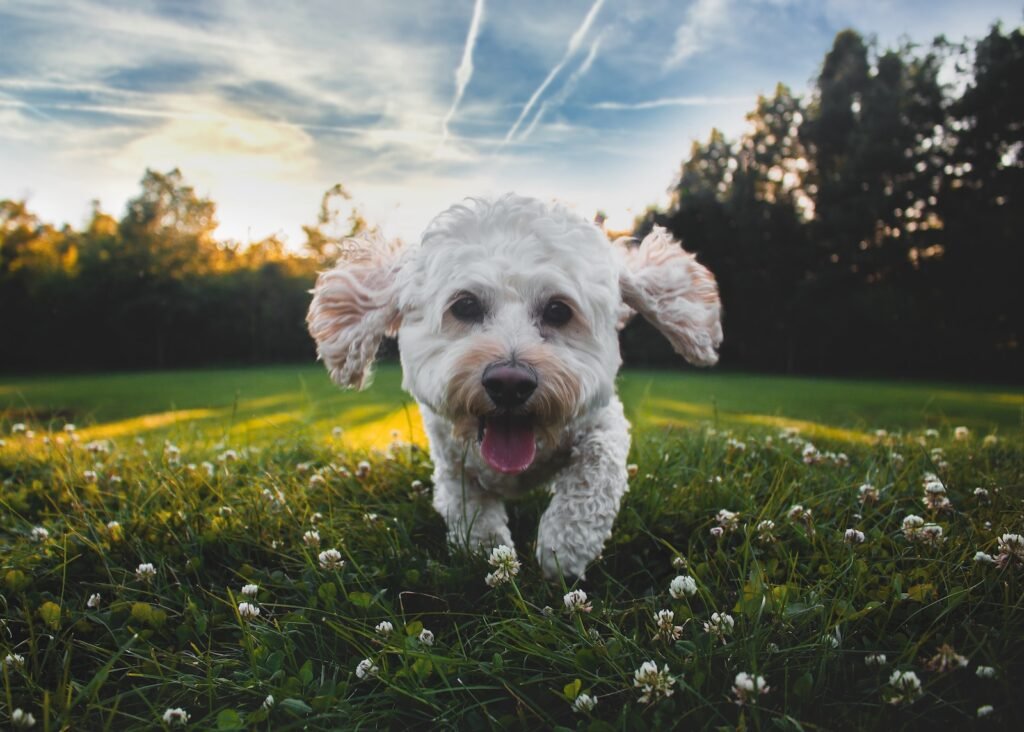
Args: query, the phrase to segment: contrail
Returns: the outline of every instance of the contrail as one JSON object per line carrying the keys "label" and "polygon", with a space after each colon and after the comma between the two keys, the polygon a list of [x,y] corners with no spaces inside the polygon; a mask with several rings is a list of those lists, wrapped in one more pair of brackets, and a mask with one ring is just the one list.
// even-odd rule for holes
{"label": "contrail", "polygon": [[562,105],[575,88],[581,78],[589,71],[595,60],[608,29],[605,29],[591,44],[588,54],[581,65],[576,69],[556,95],[551,99],[541,103],[540,107],[530,124],[520,137],[520,141],[528,139],[549,107]]}
{"label": "contrail", "polygon": [[593,109],[606,110],[643,110],[674,106],[703,106],[726,105],[751,102],[752,96],[717,97],[699,96],[691,97],[670,97],[632,103],[609,101],[595,103],[589,106]]}
{"label": "contrail", "polygon": [[524,120],[539,98],[578,49],[591,26],[605,0],[596,0],[587,14],[583,22],[570,39],[567,50],[558,64],[554,67],[523,108],[517,120],[507,134],[503,144],[510,142]]}
{"label": "contrail", "polygon": [[455,113],[474,70],[472,58],[482,20],[484,0],[476,0],[471,21],[464,48],[462,59],[455,73],[456,85],[455,95],[451,106],[442,122],[442,138],[438,146],[438,153],[443,148],[449,136],[449,124]]}

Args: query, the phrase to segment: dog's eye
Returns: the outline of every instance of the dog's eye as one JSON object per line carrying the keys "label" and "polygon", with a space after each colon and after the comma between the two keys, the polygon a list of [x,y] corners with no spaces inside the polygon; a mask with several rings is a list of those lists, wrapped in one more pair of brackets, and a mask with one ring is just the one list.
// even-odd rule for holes
{"label": "dog's eye", "polygon": [[566,324],[572,317],[573,313],[571,308],[564,302],[557,300],[552,300],[545,306],[542,317],[544,323],[551,326],[561,326]]}
{"label": "dog's eye", "polygon": [[482,304],[474,295],[464,294],[457,299],[450,307],[450,312],[459,320],[465,322],[479,322],[483,321],[484,309]]}

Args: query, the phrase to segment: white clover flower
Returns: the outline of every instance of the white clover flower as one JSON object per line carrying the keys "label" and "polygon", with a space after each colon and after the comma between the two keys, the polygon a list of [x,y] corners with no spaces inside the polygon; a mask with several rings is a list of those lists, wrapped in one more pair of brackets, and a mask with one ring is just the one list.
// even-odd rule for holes
{"label": "white clover flower", "polygon": [[805,464],[810,465],[821,461],[822,457],[818,449],[811,443],[808,442],[804,444],[802,451],[802,459]]}
{"label": "white clover flower", "polygon": [[714,526],[709,529],[709,533],[713,538],[717,539],[721,539],[724,535],[725,532],[722,526]]}
{"label": "white clover flower", "polygon": [[724,613],[713,612],[711,616],[710,620],[703,623],[703,628],[705,632],[717,637],[725,644],[727,634],[731,634],[735,626],[735,622],[732,616]]}
{"label": "white clover flower", "polygon": [[869,483],[864,483],[858,487],[858,498],[861,503],[867,505],[877,503],[879,499],[879,489]]}
{"label": "white clover flower", "polygon": [[417,479],[412,481],[410,485],[411,490],[416,493],[421,493],[425,492],[424,486],[423,482]]}
{"label": "white clover flower", "polygon": [[572,706],[575,713],[589,713],[596,707],[598,700],[594,697],[588,694],[580,692],[575,699]]}
{"label": "white clover flower", "polygon": [[1014,533],[1004,533],[998,540],[998,544],[999,554],[995,560],[997,565],[1001,568],[1012,565],[1020,566],[1024,566],[1024,536]]}
{"label": "white clover flower", "polygon": [[318,473],[314,473],[309,479],[308,484],[310,488],[313,488],[324,485],[326,484],[326,480],[322,474]]}
{"label": "white clover flower", "polygon": [[740,672],[735,676],[734,683],[732,690],[735,697],[735,703],[742,705],[754,700],[760,695],[767,694],[770,690],[764,677],[759,675],[753,675],[746,672]]}
{"label": "white clover flower", "polygon": [[634,673],[634,687],[641,689],[642,693],[639,699],[642,703],[645,703],[672,696],[675,691],[671,688],[677,681],[670,674],[669,668],[666,664],[660,672],[655,661],[650,660],[643,663]]}
{"label": "white clover flower", "polygon": [[238,610],[239,614],[243,620],[257,619],[260,616],[261,612],[260,608],[254,604],[246,602],[241,602],[238,606]]}
{"label": "white clover flower", "polygon": [[565,607],[568,612],[583,612],[588,613],[593,609],[588,602],[587,594],[583,590],[577,589],[565,594],[563,600]]}
{"label": "white clover flower", "polygon": [[686,558],[682,556],[675,556],[672,561],[672,566],[678,571],[685,571],[688,567],[688,562]]}
{"label": "white clover flower", "polygon": [[984,679],[994,679],[997,675],[996,668],[989,666],[978,666],[976,670],[976,677]]}
{"label": "white clover flower", "polygon": [[925,523],[918,531],[917,537],[922,543],[936,546],[944,541],[943,530],[940,525],[932,523]]}
{"label": "white clover flower", "polygon": [[496,570],[485,577],[485,582],[491,587],[495,587],[501,584],[511,581],[514,576],[518,575],[521,565],[517,558],[514,548],[503,544],[493,548],[488,559],[488,564]]}
{"label": "white clover flower", "polygon": [[809,524],[812,518],[812,510],[804,507],[800,504],[795,504],[787,511],[787,516],[790,521],[797,522],[803,522]]}
{"label": "white clover flower", "polygon": [[924,525],[924,521],[921,517],[914,515],[907,515],[902,522],[902,531],[906,539],[913,541],[918,540],[920,530]]}
{"label": "white clover flower", "polygon": [[30,712],[26,712],[20,708],[16,708],[11,715],[11,721],[14,727],[26,729],[35,726],[36,722],[35,718]]}
{"label": "white clover flower", "polygon": [[967,440],[970,436],[970,430],[965,426],[957,426],[954,430],[954,439],[958,441],[962,441]]}
{"label": "white clover flower", "polygon": [[921,695],[921,682],[914,671],[904,671],[894,670],[890,676],[889,683],[897,693],[894,697],[890,699],[890,703],[897,704],[903,702],[912,702]]}
{"label": "white clover flower", "polygon": [[394,630],[393,624],[389,621],[386,620],[381,622],[375,626],[375,632],[379,635],[385,637],[389,636]]}
{"label": "white clover flower", "polygon": [[672,598],[677,600],[682,599],[687,596],[693,596],[697,591],[697,585],[694,579],[687,575],[679,575],[672,580],[669,586],[669,593]]}
{"label": "white clover flower", "polygon": [[90,484],[94,484],[98,482],[98,475],[96,471],[92,470],[84,470],[82,476],[85,481]]}
{"label": "white clover flower", "polygon": [[884,653],[875,653],[865,656],[865,664],[869,666],[882,666],[886,664],[887,658]]}
{"label": "white clover flower", "polygon": [[733,512],[722,508],[718,513],[716,519],[723,530],[731,533],[737,529],[739,525],[739,513]]}
{"label": "white clover flower", "polygon": [[102,598],[100,593],[92,593],[88,599],[86,603],[88,608],[93,609],[97,609],[101,604]]}
{"label": "white clover flower", "polygon": [[162,718],[165,724],[170,725],[179,725],[183,726],[187,724],[190,716],[184,709],[178,708],[168,708],[164,713]]}
{"label": "white clover flower", "polygon": [[320,567],[326,570],[335,570],[343,568],[345,563],[339,551],[333,548],[321,552],[318,557]]}
{"label": "white clover flower", "polygon": [[217,456],[217,460],[222,463],[229,462],[235,462],[239,460],[239,456],[238,452],[232,449],[228,449]]}
{"label": "white clover flower", "polygon": [[849,544],[860,544],[865,542],[865,535],[863,532],[856,529],[851,528],[844,531],[844,541]]}
{"label": "white clover flower", "polygon": [[632,478],[637,476],[638,472],[638,465],[634,463],[627,464],[627,473],[628,477]]}
{"label": "white clover flower", "polygon": [[355,476],[361,479],[366,477],[370,475],[371,469],[371,464],[367,461],[364,460],[359,462],[356,467]]}
{"label": "white clover flower", "polygon": [[989,498],[989,492],[986,488],[978,487],[974,489],[973,493],[976,498],[981,501],[987,501]]}
{"label": "white clover flower", "polygon": [[303,543],[307,546],[313,548],[319,547],[321,540],[319,532],[315,530],[308,530],[303,535]]}
{"label": "white clover flower", "polygon": [[275,704],[275,700],[273,695],[268,694],[262,703],[261,707],[266,710],[270,710]]}
{"label": "white clover flower", "polygon": [[31,528],[30,536],[33,541],[40,543],[44,542],[49,539],[50,533],[46,528],[39,526]]}
{"label": "white clover flower", "polygon": [[24,657],[20,654],[12,653],[8,653],[4,658],[3,664],[9,667],[23,667],[25,662]]}
{"label": "white clover flower", "polygon": [[924,436],[927,438],[939,438],[939,431],[933,428],[929,428],[924,431]]}
{"label": "white clover flower", "polygon": [[234,512],[232,507],[228,506],[220,506],[218,509],[218,516],[225,518],[231,516]]}
{"label": "white clover flower", "polygon": [[204,469],[208,477],[212,478],[215,473],[215,468],[214,464],[208,461],[203,461],[199,466]]}
{"label": "white clover flower", "polygon": [[774,536],[775,522],[771,520],[766,519],[759,522],[756,527],[757,538],[764,543],[772,543],[776,541],[776,537]]}
{"label": "white clover flower", "polygon": [[259,590],[259,586],[256,584],[249,583],[251,584],[246,584],[241,588],[241,592],[244,596],[249,597],[254,597],[258,594]]}
{"label": "white clover flower", "polygon": [[655,640],[662,640],[666,642],[677,640],[681,637],[683,628],[679,626],[674,625],[674,612],[667,609],[659,610],[654,616],[654,620],[656,625],[656,630],[654,636]]}
{"label": "white clover flower", "polygon": [[379,672],[378,666],[373,663],[371,659],[367,658],[359,662],[355,671],[357,678],[361,680],[376,676]]}
{"label": "white clover flower", "polygon": [[137,568],[135,573],[137,578],[144,581],[148,581],[155,577],[157,571],[152,563],[140,563]]}
{"label": "white clover flower", "polygon": [[896,468],[900,467],[904,464],[905,460],[903,455],[896,451],[892,451],[889,456],[891,461]]}
{"label": "white clover flower", "polygon": [[989,554],[985,552],[981,551],[977,551],[974,556],[973,561],[977,563],[993,565],[996,564],[996,558]]}
{"label": "white clover flower", "polygon": [[420,633],[418,637],[420,643],[426,646],[433,646],[435,638],[433,632],[427,629],[423,629]]}
{"label": "white clover flower", "polygon": [[116,474],[112,474],[109,479],[110,485],[120,485],[123,481],[122,477]]}
{"label": "white clover flower", "polygon": [[947,643],[945,643],[938,648],[936,654],[930,659],[925,664],[928,669],[940,673],[959,668],[965,668],[968,664],[968,660]]}
{"label": "white clover flower", "polygon": [[66,433],[74,433],[76,430],[76,426],[72,423],[66,423],[63,428]]}
{"label": "white clover flower", "polygon": [[745,443],[734,438],[728,438],[726,442],[727,446],[730,450],[740,452],[744,452],[747,447]]}
{"label": "white clover flower", "polygon": [[323,514],[319,512],[315,512],[310,516],[309,520],[311,525],[316,526],[319,522],[323,520]]}
{"label": "white clover flower", "polygon": [[994,707],[991,705],[983,705],[979,706],[976,712],[978,718],[984,718],[989,716],[994,713]]}
{"label": "white clover flower", "polygon": [[11,430],[11,434],[22,434],[26,432],[27,428],[25,424],[20,422],[12,425]]}

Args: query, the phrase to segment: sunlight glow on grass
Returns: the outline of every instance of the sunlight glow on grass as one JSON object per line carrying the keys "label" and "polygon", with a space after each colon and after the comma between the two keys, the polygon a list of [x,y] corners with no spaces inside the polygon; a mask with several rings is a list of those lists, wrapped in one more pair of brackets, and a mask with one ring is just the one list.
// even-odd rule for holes
{"label": "sunlight glow on grass", "polygon": [[393,433],[397,433],[397,439],[404,442],[425,446],[427,442],[420,414],[415,404],[392,412],[382,418],[346,431],[344,437],[344,444],[349,448],[361,449],[384,448],[396,440]]}
{"label": "sunlight glow on grass", "polygon": [[90,440],[97,439],[108,439],[127,436],[135,436],[141,433],[169,427],[184,422],[208,419],[224,415],[225,410],[205,409],[175,410],[161,413],[147,414],[132,418],[111,422],[99,424],[80,430],[79,434],[82,439]]}

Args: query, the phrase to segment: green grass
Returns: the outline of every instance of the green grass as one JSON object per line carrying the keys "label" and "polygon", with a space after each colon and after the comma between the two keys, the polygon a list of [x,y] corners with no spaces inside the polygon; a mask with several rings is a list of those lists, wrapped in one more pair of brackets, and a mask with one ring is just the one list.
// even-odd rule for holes
{"label": "green grass", "polygon": [[[41,729],[157,729],[167,708],[184,708],[194,729],[513,729],[654,730],[678,728],[854,729],[1011,727],[1024,709],[1017,686],[1024,675],[1024,562],[990,566],[973,560],[977,551],[997,555],[1003,533],[1024,533],[1021,395],[1002,388],[746,377],[737,375],[628,373],[620,388],[636,426],[633,456],[637,469],[606,552],[581,584],[594,609],[570,615],[561,598],[568,589],[542,580],[530,551],[545,498],[539,493],[512,505],[509,514],[523,567],[512,583],[489,588],[485,558],[447,549],[441,520],[429,505],[429,457],[407,443],[388,446],[393,428],[411,435],[415,415],[397,392],[398,372],[384,367],[371,392],[344,395],[315,369],[271,369],[0,380],[0,481],[0,589],[2,674],[0,726],[18,709],[33,713]],[[633,673],[650,659],[675,679],[673,696],[643,704]],[[738,672],[761,674],[771,690],[750,704],[734,704],[733,683]],[[929,512],[921,502],[926,472],[939,473],[953,509]],[[923,686],[919,699],[894,704],[890,676],[896,671],[915,671]],[[911,513],[942,526],[941,543],[907,539],[901,521]],[[259,618],[246,620],[238,612],[243,584],[258,583]],[[703,630],[714,612],[731,614],[736,625],[723,642]],[[966,668],[942,671],[931,660],[945,643],[966,659]],[[672,609],[679,638],[655,639],[654,612]],[[680,571],[696,579],[697,593],[674,599],[668,585]],[[713,537],[721,508],[739,513],[735,529]],[[346,562],[340,569],[321,568],[318,553],[335,547]],[[810,465],[801,458],[807,441],[836,456]],[[599,700],[592,713],[575,713],[570,703],[578,692]],[[857,488],[868,481],[880,490],[878,502],[861,504]],[[354,671],[364,657],[379,667],[376,675],[361,681]],[[849,527],[865,533],[862,545],[843,541]],[[789,518],[794,503],[811,510],[811,519]],[[135,576],[144,561],[157,570],[150,581]],[[321,545],[309,547],[302,537],[316,525]],[[36,435],[10,434],[14,422],[25,422]],[[775,522],[770,541],[757,530],[766,519]],[[77,423],[78,441],[61,430],[68,419]],[[395,628],[386,638],[373,629],[385,619]],[[864,663],[874,652],[887,655],[882,667]],[[990,703],[994,715],[978,721],[975,710]],[[995,679],[978,678],[979,666],[994,667]],[[434,633],[433,646],[418,640],[423,627]],[[800,439],[780,430],[799,426]]]}

